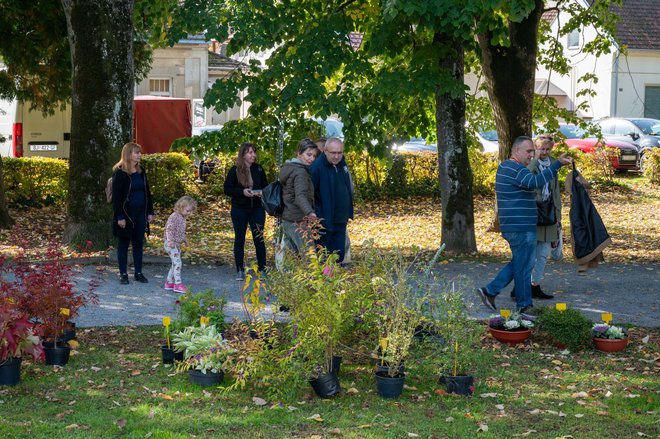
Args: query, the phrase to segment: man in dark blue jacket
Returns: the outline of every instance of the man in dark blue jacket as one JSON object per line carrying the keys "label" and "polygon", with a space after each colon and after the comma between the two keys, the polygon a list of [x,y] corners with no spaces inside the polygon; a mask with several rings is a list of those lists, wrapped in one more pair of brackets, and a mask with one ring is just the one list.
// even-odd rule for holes
{"label": "man in dark blue jacket", "polygon": [[344,145],[339,138],[331,138],[326,141],[324,153],[311,165],[310,171],[315,192],[315,210],[323,228],[319,244],[326,248],[329,253],[337,252],[339,256],[338,262],[342,262],[345,255],[346,231],[348,220],[353,218],[353,195],[350,174],[343,155]]}
{"label": "man in dark blue jacket", "polygon": [[512,254],[512,259],[486,287],[479,288],[478,292],[485,306],[492,310],[496,310],[495,297],[514,279],[517,311],[524,312],[533,306],[530,280],[535,256],[536,242],[537,210],[535,189],[540,188],[554,179],[561,166],[572,163],[572,159],[563,154],[547,168],[538,174],[533,174],[527,167],[534,155],[535,149],[532,139],[526,136],[522,136],[515,139],[512,147],[511,158],[502,162],[498,167],[495,186],[500,227],[503,237],[509,244]]}

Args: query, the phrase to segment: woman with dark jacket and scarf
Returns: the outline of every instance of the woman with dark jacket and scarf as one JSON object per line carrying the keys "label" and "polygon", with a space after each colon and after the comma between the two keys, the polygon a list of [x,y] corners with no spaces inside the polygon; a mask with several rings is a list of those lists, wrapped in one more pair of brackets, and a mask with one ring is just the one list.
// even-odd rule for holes
{"label": "woman with dark jacket and scarf", "polygon": [[256,251],[258,269],[261,273],[266,267],[266,249],[263,237],[263,233],[265,221],[265,211],[261,203],[261,191],[268,183],[266,175],[262,167],[256,163],[257,156],[255,144],[243,143],[239,149],[236,161],[236,165],[231,168],[224,182],[224,193],[231,197],[231,209],[230,213],[235,234],[233,250],[237,272],[237,280],[243,280],[245,268],[244,261],[244,250],[247,228],[249,224]]}
{"label": "woman with dark jacket and scarf", "polygon": [[282,192],[284,204],[284,209],[282,213],[282,226],[285,246],[300,254],[305,254],[307,248],[313,247],[314,243],[308,223],[317,219],[314,209],[314,189],[309,168],[314,161],[318,152],[317,145],[306,137],[298,144],[297,157],[288,161],[282,166],[279,176],[279,180],[282,185]]}
{"label": "woman with dark jacket and scarf", "polygon": [[120,160],[113,168],[112,184],[113,220],[113,234],[118,237],[117,253],[121,284],[129,284],[127,270],[128,248],[130,243],[132,247],[135,280],[142,283],[147,283],[148,281],[142,272],[142,262],[145,231],[147,234],[154,215],[153,202],[147,178],[140,166],[141,152],[141,146],[135,143],[129,142],[123,146]]}

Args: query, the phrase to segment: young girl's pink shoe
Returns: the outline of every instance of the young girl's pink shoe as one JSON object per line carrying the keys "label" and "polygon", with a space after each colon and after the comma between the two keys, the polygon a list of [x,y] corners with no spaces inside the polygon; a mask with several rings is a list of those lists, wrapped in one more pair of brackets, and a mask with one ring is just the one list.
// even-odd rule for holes
{"label": "young girl's pink shoe", "polygon": [[177,292],[185,293],[187,291],[187,287],[185,284],[181,283],[182,284],[175,284],[173,288],[174,291]]}
{"label": "young girl's pink shoe", "polygon": [[174,290],[175,284],[173,283],[168,283],[167,281],[164,285],[164,289],[167,290]]}

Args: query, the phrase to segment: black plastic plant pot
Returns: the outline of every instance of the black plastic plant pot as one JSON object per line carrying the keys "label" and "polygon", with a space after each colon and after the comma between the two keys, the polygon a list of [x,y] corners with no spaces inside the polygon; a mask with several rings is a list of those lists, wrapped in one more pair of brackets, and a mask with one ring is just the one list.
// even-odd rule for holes
{"label": "black plastic plant pot", "polygon": [[67,321],[67,326],[64,330],[62,338],[63,338],[64,342],[67,342],[76,338],[76,326],[75,322]]}
{"label": "black plastic plant pot", "polygon": [[459,395],[470,396],[472,395],[474,388],[474,378],[471,376],[467,376],[457,375],[459,376],[445,375],[444,380],[448,393],[454,393]]}
{"label": "black plastic plant pot", "polygon": [[332,357],[331,368],[331,372],[333,372],[338,376],[339,376],[341,364],[342,362],[342,357],[340,356],[334,356]]}
{"label": "black plastic plant pot", "polygon": [[162,359],[163,364],[172,364],[176,361],[183,361],[183,352],[177,352],[172,349],[166,345],[161,345],[161,349]]}
{"label": "black plastic plant pot", "polygon": [[[389,372],[389,365],[386,363],[382,364],[380,361],[376,366],[376,373],[381,373],[388,374]],[[404,364],[402,361],[399,365],[398,370],[398,375],[403,375],[405,370]]]}
{"label": "black plastic plant pot", "polygon": [[377,391],[379,396],[390,399],[396,399],[401,395],[404,385],[405,375],[401,374],[391,378],[386,372],[378,372],[375,374],[377,385]]}
{"label": "black plastic plant pot", "polygon": [[189,375],[190,381],[194,384],[202,386],[208,386],[217,385],[221,383],[224,378],[224,372],[222,371],[216,373],[212,372],[208,372],[204,373],[198,370],[189,369]]}
{"label": "black plastic plant pot", "polygon": [[314,390],[317,395],[322,398],[328,398],[338,394],[341,390],[340,384],[337,375],[333,372],[327,373],[329,374],[322,375],[315,379],[309,380],[310,384]]}
{"label": "black plastic plant pot", "polygon": [[4,362],[0,364],[0,386],[12,386],[17,385],[20,381],[20,374],[21,358],[10,357]]}
{"label": "black plastic plant pot", "polygon": [[45,356],[45,364],[50,365],[61,366],[65,366],[68,362],[70,354],[71,348],[65,344],[61,345],[50,342],[44,342],[43,345]]}

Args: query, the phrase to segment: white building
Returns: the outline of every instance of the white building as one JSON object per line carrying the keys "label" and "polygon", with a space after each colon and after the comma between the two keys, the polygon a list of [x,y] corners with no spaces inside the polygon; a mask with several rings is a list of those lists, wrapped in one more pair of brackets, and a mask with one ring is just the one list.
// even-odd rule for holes
{"label": "white building", "polygon": [[[660,0],[623,0],[622,7],[613,8],[613,13],[620,15],[616,35],[619,41],[612,53],[596,57],[582,51],[584,45],[595,38],[596,30],[592,27],[579,29],[567,35],[563,41],[564,53],[571,67],[569,74],[561,76],[555,72],[550,72],[542,68],[537,71],[536,92],[554,97],[561,107],[574,110],[578,103],[586,99],[590,107],[585,111],[578,111],[577,115],[586,119],[596,119],[604,117],[645,117],[660,118],[660,25],[658,19],[660,15]],[[559,27],[568,21],[568,15],[564,12],[543,17],[550,21],[552,31],[555,35]],[[598,82],[582,83],[577,80],[586,73],[591,73],[598,77]],[[591,86],[596,93],[594,97],[578,97],[578,91]],[[588,7],[589,0],[573,0],[583,7]]]}

